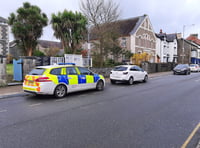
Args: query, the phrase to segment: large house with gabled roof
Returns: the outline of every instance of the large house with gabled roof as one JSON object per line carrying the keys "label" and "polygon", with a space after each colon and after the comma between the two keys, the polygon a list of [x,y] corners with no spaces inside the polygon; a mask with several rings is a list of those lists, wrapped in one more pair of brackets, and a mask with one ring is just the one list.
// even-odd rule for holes
{"label": "large house with gabled roof", "polygon": [[[144,16],[140,16],[132,18],[121,20],[119,20],[113,24],[116,25],[117,25],[117,31],[119,34],[119,38],[120,46],[124,49],[134,54],[137,53],[144,53],[144,52],[148,54],[150,58],[149,57],[149,62],[156,62],[156,37],[151,23],[148,15],[142,15]],[[98,39],[92,38],[90,38],[90,42],[92,40],[96,40]],[[134,64],[134,61],[132,60],[129,62]]]}

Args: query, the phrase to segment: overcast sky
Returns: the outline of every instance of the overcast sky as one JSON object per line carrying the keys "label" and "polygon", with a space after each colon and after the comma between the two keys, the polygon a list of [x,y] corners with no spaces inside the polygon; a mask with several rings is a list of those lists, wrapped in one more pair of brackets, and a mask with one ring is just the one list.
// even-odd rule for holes
{"label": "overcast sky", "polygon": [[[140,16],[145,14],[149,15],[149,17],[153,27],[155,33],[159,33],[160,29],[167,33],[183,33],[183,29],[184,27],[184,37],[186,37],[192,33],[196,33],[200,34],[200,0],[165,0],[167,1],[159,0],[112,0],[118,4],[121,11],[121,15],[120,19],[132,18],[133,17]],[[46,13],[50,21],[51,14],[60,11],[62,12],[64,9],[69,10],[75,11],[79,11],[79,6],[80,0],[48,0],[50,1],[44,0],[1,0],[0,16],[7,18],[13,12],[15,13],[18,8],[22,6],[23,2],[29,2],[33,5],[36,5],[41,8],[42,12]],[[57,39],[53,36],[53,32],[50,25],[44,29],[43,35],[40,39],[51,40],[55,40]],[[12,36],[10,36],[10,40],[14,40]]]}

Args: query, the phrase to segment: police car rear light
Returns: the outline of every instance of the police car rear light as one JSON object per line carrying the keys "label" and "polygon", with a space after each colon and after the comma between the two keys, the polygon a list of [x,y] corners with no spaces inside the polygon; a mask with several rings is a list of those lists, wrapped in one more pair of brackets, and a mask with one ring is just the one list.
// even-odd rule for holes
{"label": "police car rear light", "polygon": [[37,82],[50,82],[52,80],[49,80],[49,77],[40,77],[35,80]]}

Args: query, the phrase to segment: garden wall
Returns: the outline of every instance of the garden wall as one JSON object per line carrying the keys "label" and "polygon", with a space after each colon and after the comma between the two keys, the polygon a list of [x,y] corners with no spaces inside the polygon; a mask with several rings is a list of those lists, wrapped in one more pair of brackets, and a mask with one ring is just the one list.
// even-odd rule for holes
{"label": "garden wall", "polygon": [[156,63],[142,62],[141,64],[141,68],[142,68],[149,73],[163,72],[170,71],[175,67],[176,63]]}

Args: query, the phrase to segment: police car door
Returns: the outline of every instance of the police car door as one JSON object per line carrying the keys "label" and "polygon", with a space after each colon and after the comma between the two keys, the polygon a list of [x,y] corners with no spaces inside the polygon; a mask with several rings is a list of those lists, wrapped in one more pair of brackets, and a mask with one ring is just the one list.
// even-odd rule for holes
{"label": "police car door", "polygon": [[78,74],[77,71],[75,67],[66,67],[66,71],[68,83],[68,88],[70,92],[76,91],[80,89],[79,86],[78,78]]}
{"label": "police car door", "polygon": [[86,89],[95,88],[96,84],[95,86],[94,78],[94,74],[86,68],[82,67],[78,67],[79,71],[80,71],[79,80],[79,84],[82,84],[79,86],[83,88],[81,89]]}

